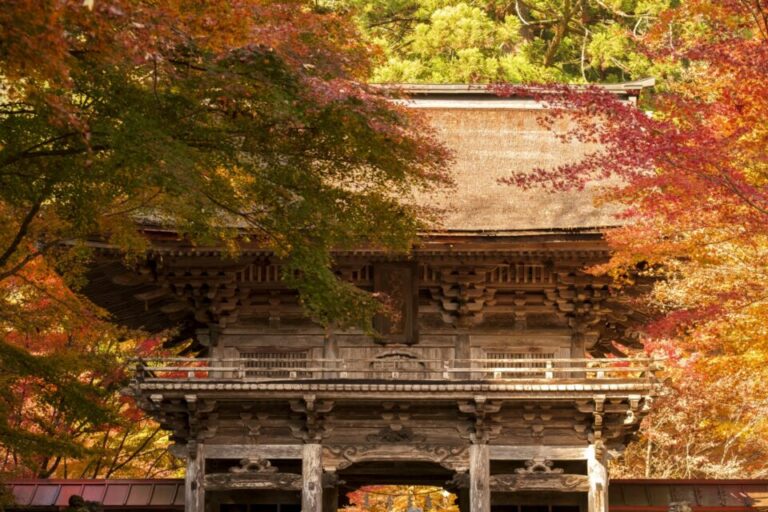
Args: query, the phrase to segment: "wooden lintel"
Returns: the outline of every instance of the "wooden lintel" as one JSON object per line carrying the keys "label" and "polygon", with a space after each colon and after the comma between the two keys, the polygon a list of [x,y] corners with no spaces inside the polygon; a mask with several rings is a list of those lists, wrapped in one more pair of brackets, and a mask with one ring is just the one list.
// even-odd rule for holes
{"label": "wooden lintel", "polygon": [[514,446],[492,445],[489,448],[491,460],[530,460],[536,458],[540,458],[552,460],[587,460],[589,448],[585,446],[541,446],[537,445],[521,446]]}
{"label": "wooden lintel", "polygon": [[209,474],[205,476],[205,489],[210,491],[217,490],[289,490],[296,491],[301,490],[302,484],[302,476],[297,474],[287,473],[255,473],[219,473]]}
{"label": "wooden lintel", "polygon": [[267,459],[301,459],[303,447],[299,444],[293,445],[261,445],[257,444],[251,445],[216,445],[206,444],[204,447],[204,457],[207,459],[240,459],[254,457],[259,457]]}
{"label": "wooden lintel", "polygon": [[589,492],[589,481],[587,475],[541,473],[531,473],[529,474],[510,474],[494,475],[490,477],[490,489],[494,492]]}

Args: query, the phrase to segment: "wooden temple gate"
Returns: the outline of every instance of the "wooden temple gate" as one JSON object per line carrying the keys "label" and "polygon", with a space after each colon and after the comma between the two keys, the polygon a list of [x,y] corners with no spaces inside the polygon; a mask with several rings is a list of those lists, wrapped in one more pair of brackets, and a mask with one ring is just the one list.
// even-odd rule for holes
{"label": "wooden temple gate", "polygon": [[[281,282],[280,261],[263,248],[247,246],[235,260],[216,247],[193,247],[170,230],[148,225],[144,230],[152,245],[145,260],[128,269],[109,248],[101,247],[85,293],[129,326],[158,330],[177,325],[181,337],[193,336],[200,357],[138,361],[130,393],[173,434],[178,454],[187,460],[185,508],[190,512],[226,512],[239,503],[279,503],[308,512],[336,510],[347,492],[367,483],[437,484],[459,494],[462,511],[499,512],[516,503],[561,503],[588,512],[607,511],[607,457],[625,446],[657,392],[653,361],[624,355],[623,349],[639,345],[633,328],[643,317],[608,280],[583,271],[610,256],[600,228],[616,221],[582,195],[522,194],[497,182],[511,170],[574,159],[590,148],[569,147],[535,120],[538,107],[526,98],[500,99],[474,87],[415,87],[413,107],[426,109],[441,137],[456,150],[457,190],[425,203],[449,202],[442,230],[424,234],[409,257],[397,257],[369,248],[335,254],[337,275],[362,289],[388,295],[398,315],[376,320],[377,337],[354,331],[330,332],[305,317],[296,293]],[[608,89],[632,102],[643,84],[620,84]]]}
{"label": "wooden temple gate", "polygon": [[[492,497],[525,494],[580,493],[588,497],[588,511],[606,512],[608,480],[605,466],[609,445],[623,441],[647,410],[656,387],[652,360],[612,358],[608,359],[536,360],[536,366],[526,366],[518,360],[454,360],[433,371],[393,369],[390,379],[383,378],[382,369],[351,365],[349,360],[294,361],[289,367],[283,360],[259,360],[258,376],[247,377],[253,367],[252,359],[151,360],[138,364],[135,392],[146,399],[143,406],[184,439],[188,459],[185,502],[189,511],[205,511],[206,492],[259,491],[266,497],[293,492],[301,495],[302,511],[336,510],[339,505],[339,488],[344,485],[348,468],[367,466],[351,475],[357,485],[387,483],[442,485],[458,494],[464,510],[491,512]],[[423,462],[443,469],[425,477]],[[527,435],[528,444],[510,440]],[[391,470],[380,474],[376,466]]]}

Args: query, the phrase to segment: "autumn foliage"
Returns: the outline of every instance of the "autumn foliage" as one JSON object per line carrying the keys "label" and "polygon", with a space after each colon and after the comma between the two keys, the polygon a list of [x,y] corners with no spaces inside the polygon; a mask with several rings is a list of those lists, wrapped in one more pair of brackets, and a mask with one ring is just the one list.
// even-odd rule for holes
{"label": "autumn foliage", "polygon": [[368,485],[347,494],[350,504],[340,510],[344,512],[405,512],[416,509],[425,512],[458,512],[459,508],[456,499],[456,495],[438,487],[428,486],[382,485]]}
{"label": "autumn foliage", "polygon": [[[628,474],[652,476],[765,476],[768,451],[762,441],[768,421],[765,411],[765,362],[768,358],[766,323],[768,306],[768,128],[768,9],[759,2],[690,0],[664,12],[643,42],[648,56],[676,70],[639,109],[621,103],[609,94],[596,89],[549,88],[540,98],[555,107],[545,123],[565,114],[580,119],[579,128],[566,136],[597,143],[602,148],[578,163],[554,169],[541,169],[533,176],[513,175],[508,181],[518,186],[563,189],[581,188],[589,181],[612,179],[618,184],[606,190],[600,200],[623,205],[623,226],[605,234],[614,252],[611,262],[593,271],[613,274],[619,283],[632,283],[636,278],[651,277],[656,283],[647,299],[657,318],[645,327],[647,350],[670,357],[670,395],[662,399],[647,420],[644,441],[631,449],[627,459],[635,464]],[[502,94],[516,94],[516,88],[502,88]]]}
{"label": "autumn foliage", "polygon": [[370,327],[371,316],[382,307],[375,298],[339,280],[332,271],[331,249],[363,243],[404,252],[421,224],[421,213],[406,202],[412,191],[448,181],[442,170],[447,154],[421,122],[388,100],[385,92],[365,85],[371,50],[360,42],[355,29],[347,19],[312,2],[294,1],[39,1],[11,0],[0,11],[0,359],[3,369],[0,408],[0,472],[30,475],[105,476],[126,475],[140,458],[147,475],[163,464],[161,453],[144,450],[164,435],[151,423],[142,423],[132,405],[117,397],[129,356],[140,354],[141,334],[123,332],[108,323],[109,319],[78,294],[94,245],[104,244],[125,252],[127,260],[141,254],[148,244],[136,224],[171,227],[188,243],[226,246],[230,255],[254,240],[273,250],[284,263],[285,277],[300,290],[306,311],[319,322]]}

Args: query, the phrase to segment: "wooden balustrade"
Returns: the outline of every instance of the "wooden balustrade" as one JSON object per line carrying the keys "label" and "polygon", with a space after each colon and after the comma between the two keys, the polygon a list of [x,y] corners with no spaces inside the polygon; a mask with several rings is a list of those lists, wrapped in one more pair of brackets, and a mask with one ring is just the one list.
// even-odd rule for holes
{"label": "wooden balustrade", "polygon": [[285,360],[272,359],[184,358],[151,358],[136,361],[136,378],[140,381],[167,380],[215,380],[252,382],[279,380],[370,380],[431,381],[464,380],[481,381],[537,380],[557,381],[578,380],[653,380],[655,373],[659,368],[659,361],[648,358],[564,359],[538,359],[534,361],[515,359],[465,359],[443,360],[417,359],[392,360],[372,359],[361,360],[347,359],[296,359],[287,364]]}

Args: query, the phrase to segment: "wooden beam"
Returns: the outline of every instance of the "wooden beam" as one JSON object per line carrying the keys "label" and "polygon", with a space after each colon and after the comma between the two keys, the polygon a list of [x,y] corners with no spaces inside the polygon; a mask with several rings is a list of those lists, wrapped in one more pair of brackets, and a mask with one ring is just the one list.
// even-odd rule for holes
{"label": "wooden beam", "polygon": [[322,460],[322,445],[319,443],[307,443],[303,445],[302,470],[302,512],[322,512],[323,506],[323,498],[322,477],[323,473]]}
{"label": "wooden beam", "polygon": [[282,490],[297,491],[301,490],[302,480],[301,475],[296,474],[275,472],[271,473],[246,472],[244,473],[218,473],[205,475],[205,490],[218,491],[241,490]]}
{"label": "wooden beam", "polygon": [[526,474],[501,474],[490,476],[490,487],[492,492],[584,492],[588,492],[589,488],[588,478],[586,475],[570,474],[542,473],[530,473]]}
{"label": "wooden beam", "polygon": [[587,465],[589,485],[588,498],[588,512],[608,512],[608,475],[606,467],[606,450],[601,446],[590,445],[588,452]]}
{"label": "wooden beam", "polygon": [[470,467],[469,466],[470,480],[470,512],[490,512],[491,495],[490,486],[490,471],[489,448],[488,444],[472,444],[469,451]]}
{"label": "wooden beam", "polygon": [[542,458],[552,460],[587,460],[589,448],[585,446],[541,446],[537,445],[525,446],[514,446],[492,445],[489,448],[489,456],[491,460],[530,460],[536,458]]}
{"label": "wooden beam", "polygon": [[204,445],[201,443],[195,443],[194,447],[191,448],[187,456],[187,466],[185,476],[185,512],[205,512],[205,488],[204,484],[205,470]]}
{"label": "wooden beam", "polygon": [[204,450],[204,455],[206,459],[241,459],[245,458],[258,457],[269,459],[302,459],[303,446],[299,444],[293,445],[232,445],[205,445]]}

